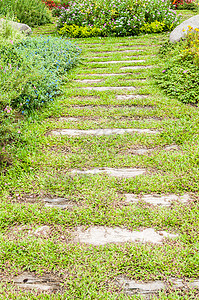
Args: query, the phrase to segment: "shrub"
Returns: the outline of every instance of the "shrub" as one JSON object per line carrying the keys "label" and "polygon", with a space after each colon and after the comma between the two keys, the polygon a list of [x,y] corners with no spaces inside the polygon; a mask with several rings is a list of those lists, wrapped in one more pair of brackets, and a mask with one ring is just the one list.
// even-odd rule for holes
{"label": "shrub", "polygon": [[73,25],[69,25],[65,24],[58,32],[61,35],[65,35],[69,37],[78,38],[84,38],[88,37],[101,36],[101,29],[98,28],[94,26],[92,27],[83,26]]}
{"label": "shrub", "polygon": [[18,21],[19,19],[21,23],[25,23],[30,26],[46,24],[50,22],[51,22],[51,17],[50,13],[43,2],[40,0],[1,0],[0,3],[0,15],[7,15],[8,13],[14,16]]}
{"label": "shrub", "polygon": [[7,47],[1,47],[0,52],[1,58],[6,64],[11,66],[12,73],[4,83],[2,87],[8,93],[14,90],[15,92],[14,96],[10,98],[10,103],[12,107],[17,108],[26,113],[31,110],[42,106],[47,102],[52,101],[55,95],[60,92],[60,84],[62,80],[61,77],[69,70],[77,64],[80,51],[80,49],[71,43],[59,38],[53,37],[41,37],[28,38],[14,46],[14,45]]}
{"label": "shrub", "polygon": [[171,4],[170,1],[155,0],[153,1],[146,0],[142,1],[138,0],[111,0],[113,1],[105,0],[106,1],[95,0],[91,2],[84,0],[78,0],[75,2],[69,2],[69,8],[60,8],[60,16],[57,25],[59,29],[65,25],[73,25],[91,27],[93,26],[97,28],[101,29],[101,36],[108,36],[110,35],[119,36],[137,35],[146,22],[150,24],[156,21],[165,23],[164,31],[173,26],[177,25],[179,19],[176,15],[176,12],[170,9]]}
{"label": "shrub", "polygon": [[[2,147],[9,141],[19,139],[19,134],[16,126],[12,125],[20,111],[24,115],[54,100],[55,96],[61,92],[61,84],[66,73],[69,70],[78,63],[78,56],[80,53],[80,49],[69,42],[61,38],[49,37],[41,37],[27,38],[22,40],[21,36],[10,42],[10,36],[4,39],[0,35],[0,38],[5,42],[0,44],[0,83],[1,87],[0,94],[0,152],[2,152]],[[6,156],[0,155],[0,166]]]}
{"label": "shrub", "polygon": [[195,0],[174,0],[173,3],[172,3],[175,8],[175,9],[186,10],[197,10],[197,1]]}
{"label": "shrub", "polygon": [[169,43],[163,45],[162,57],[164,60],[164,64],[162,67],[162,73],[155,77],[159,86],[163,88],[168,95],[176,97],[179,100],[185,103],[190,103],[194,104],[199,103],[199,80],[198,82],[199,74],[199,35],[198,31],[192,31],[190,29],[186,40],[174,45]]}
{"label": "shrub", "polygon": [[155,21],[155,22],[150,23],[146,23],[142,26],[140,30],[142,31],[140,32],[149,33],[159,33],[167,30],[171,30],[173,28],[173,24],[172,23],[170,27],[166,26],[164,22]]}

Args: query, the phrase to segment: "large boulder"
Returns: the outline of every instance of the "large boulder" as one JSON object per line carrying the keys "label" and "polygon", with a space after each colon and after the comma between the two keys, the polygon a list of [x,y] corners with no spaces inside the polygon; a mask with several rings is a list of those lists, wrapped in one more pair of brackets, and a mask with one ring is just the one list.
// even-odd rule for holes
{"label": "large boulder", "polygon": [[180,39],[184,38],[187,33],[188,29],[189,29],[188,26],[194,27],[192,28],[194,29],[199,28],[199,15],[196,15],[183,22],[172,31],[170,35],[170,42],[176,42],[180,41]]}
{"label": "large boulder", "polygon": [[32,32],[31,28],[27,25],[22,23],[16,23],[18,22],[4,20],[2,17],[0,20],[0,25],[4,23],[2,22],[7,22],[14,28],[26,34],[28,34],[32,33]]}

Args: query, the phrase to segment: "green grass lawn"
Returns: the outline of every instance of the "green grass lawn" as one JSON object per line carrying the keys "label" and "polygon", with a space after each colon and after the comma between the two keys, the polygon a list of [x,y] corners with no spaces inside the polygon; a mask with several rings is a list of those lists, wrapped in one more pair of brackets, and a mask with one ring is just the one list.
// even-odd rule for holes
{"label": "green grass lawn", "polygon": [[[20,140],[7,146],[12,162],[0,175],[1,200],[0,227],[0,276],[1,280],[0,299],[145,299],[138,295],[126,295],[121,287],[116,284],[116,279],[121,276],[136,280],[167,280],[173,277],[183,279],[198,278],[199,270],[199,212],[199,194],[198,190],[199,172],[199,121],[198,106],[185,105],[173,98],[168,98],[155,83],[153,76],[160,72],[158,50],[162,43],[168,39],[168,34],[156,34],[124,38],[94,38],[73,40],[83,49],[82,64],[69,74],[64,86],[62,95],[51,105],[25,119],[20,120],[17,125],[22,134]],[[93,226],[119,227],[134,230],[152,228],[178,234],[177,238],[164,240],[163,244],[155,244],[127,243],[96,246],[72,242],[74,234],[78,226],[85,228]],[[49,274],[61,283],[60,290],[55,293],[28,291],[14,287],[12,277],[24,271],[35,272],[38,276]],[[183,204],[175,202],[169,207],[151,205],[141,201],[136,204],[126,204],[124,194],[133,193],[138,195],[151,194],[171,194],[182,195],[189,192],[190,202]],[[51,130],[72,129],[88,130],[100,128],[125,128],[158,130],[157,134],[126,133],[121,135],[99,136],[53,136]],[[112,168],[145,168],[147,173],[133,178],[116,178],[103,173],[94,175],[79,175],[70,173],[75,169],[86,170],[105,167]],[[175,291],[171,288],[150,299],[199,299],[198,291],[182,288]],[[46,206],[42,199],[47,198],[57,197],[66,198],[74,204],[71,208],[63,210]],[[133,91],[128,90],[100,91],[80,89],[84,87],[136,87]],[[45,224],[51,228],[47,235],[35,236],[34,231]],[[54,32],[53,26],[36,28],[34,34]],[[118,95],[141,95],[146,97],[118,100]],[[125,70],[120,68],[127,66],[152,66],[152,68]],[[133,153],[139,148],[150,149],[148,153],[141,155]],[[101,79],[99,82],[90,83],[76,81],[85,79]],[[125,61],[117,64],[99,64],[100,61]],[[109,74],[114,73],[127,75],[106,76],[90,75],[90,74]],[[143,62],[126,63],[125,60],[146,60]],[[165,147],[176,145],[175,150],[165,150]],[[136,52],[119,52],[132,49],[142,49]]]}

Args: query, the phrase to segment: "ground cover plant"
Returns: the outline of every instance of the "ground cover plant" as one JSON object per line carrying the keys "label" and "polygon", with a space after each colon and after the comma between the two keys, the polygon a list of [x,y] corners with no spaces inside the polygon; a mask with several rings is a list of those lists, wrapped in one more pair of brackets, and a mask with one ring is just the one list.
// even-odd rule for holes
{"label": "ground cover plant", "polygon": [[[187,283],[198,278],[199,242],[198,244],[199,218],[198,128],[199,119],[197,106],[189,105],[163,93],[153,78],[154,73],[162,73],[161,59],[158,55],[160,47],[168,40],[168,34],[154,34],[131,37],[85,38],[75,40],[82,49],[83,63],[72,71],[63,85],[63,93],[48,105],[27,118],[21,118],[18,124],[19,138],[16,142],[5,145],[4,151],[9,152],[13,163],[0,172],[0,299],[54,299],[58,300],[73,299],[144,300],[145,296],[132,294],[132,290],[119,282],[119,277],[139,282],[162,281],[168,284],[167,289],[150,296],[151,300],[184,300],[197,299],[199,295],[198,286],[191,288]],[[139,232],[151,227],[158,233],[160,229],[177,236],[173,238],[164,238],[162,243],[146,243],[136,242],[110,243],[98,246],[76,241],[78,231],[103,226]],[[76,174],[74,170],[86,171],[98,168],[102,170],[106,168],[137,168],[147,170],[144,174],[129,178],[114,177],[102,172],[94,175]],[[63,130],[121,129],[149,129],[157,132],[152,134],[143,132],[103,135],[55,135]],[[188,194],[189,200],[183,203],[179,198],[166,206],[147,203],[142,197],[149,194],[162,196],[173,194],[180,196]],[[126,201],[126,194],[135,194],[140,200],[136,203]],[[171,283],[171,277],[186,281],[178,288]],[[34,30],[34,34],[49,32],[49,26],[43,26]],[[28,276],[23,278],[20,284],[15,277],[28,272]],[[56,204],[55,198],[64,200],[65,208]],[[46,291],[30,289],[35,285],[45,288]],[[31,276],[37,280],[29,284]],[[42,277],[50,278],[47,282]]]}
{"label": "ground cover plant", "polygon": [[0,3],[0,16],[4,16],[4,17],[9,15],[12,19],[13,16],[15,20],[19,22],[24,23],[32,27],[33,26],[38,25],[47,24],[52,21],[51,20],[51,15],[49,11],[45,5],[41,0],[8,0],[10,1],[5,0],[1,0]]}
{"label": "ground cover plant", "polygon": [[[78,57],[80,53],[80,49],[75,45],[65,40],[54,37],[26,37],[14,29],[8,22],[4,22],[0,30],[0,77],[1,91],[0,95],[1,123],[1,142],[2,146],[8,140],[13,137],[10,130],[11,126],[10,121],[13,121],[14,115],[16,113],[28,114],[50,102],[61,92],[61,85],[68,71],[78,63]],[[15,127],[15,132],[17,132]]]}
{"label": "ground cover plant", "polygon": [[[59,34],[73,37],[77,37],[76,30],[81,27],[84,27],[87,32],[92,31],[94,26],[96,30],[96,36],[100,35],[103,36],[123,36],[136,35],[142,32],[155,32],[171,30],[178,23],[179,18],[171,8],[171,1],[159,1],[161,0],[150,1],[146,0],[142,1],[116,0],[110,1],[104,1],[96,0],[91,2],[85,1],[81,1],[69,2],[68,8],[60,8],[60,16],[57,25]],[[147,27],[151,27],[149,31]],[[84,36],[80,35],[78,36],[82,37]],[[73,27],[75,24],[76,28]]]}
{"label": "ground cover plant", "polygon": [[168,95],[174,96],[181,101],[185,103],[191,103],[195,104],[199,102],[199,80],[198,82],[199,74],[199,29],[194,30],[190,26],[189,29],[186,40],[179,43],[175,44],[168,43],[164,45],[160,51],[160,56],[164,59],[164,63],[162,65],[162,74],[157,77],[157,83],[165,90]]}

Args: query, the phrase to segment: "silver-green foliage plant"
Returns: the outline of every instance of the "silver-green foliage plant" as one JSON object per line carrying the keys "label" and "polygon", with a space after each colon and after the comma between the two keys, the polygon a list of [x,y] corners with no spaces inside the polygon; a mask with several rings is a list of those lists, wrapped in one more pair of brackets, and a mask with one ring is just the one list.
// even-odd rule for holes
{"label": "silver-green foliage plant", "polygon": [[151,1],[147,0],[139,1],[141,0],[115,0],[109,1],[107,0],[103,1],[99,0],[89,1],[84,0],[82,1],[78,0],[74,2],[69,2],[69,8],[60,7],[60,16],[57,24],[58,28],[62,28],[64,24],[69,25],[87,26],[90,27],[94,26],[100,29],[103,36],[108,36],[110,35],[119,36],[138,35],[145,23],[151,23],[157,21],[164,22],[164,31],[169,30],[178,24],[179,18],[174,10],[171,9],[171,2],[167,0],[166,1],[158,0]]}

